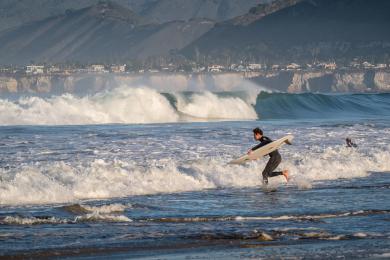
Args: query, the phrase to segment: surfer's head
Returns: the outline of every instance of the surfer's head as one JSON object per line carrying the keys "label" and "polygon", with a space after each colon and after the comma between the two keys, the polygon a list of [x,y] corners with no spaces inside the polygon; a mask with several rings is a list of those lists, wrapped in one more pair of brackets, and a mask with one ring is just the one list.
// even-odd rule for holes
{"label": "surfer's head", "polygon": [[254,129],[253,128],[254,139],[256,140],[260,140],[263,135],[263,131],[259,128],[258,127]]}

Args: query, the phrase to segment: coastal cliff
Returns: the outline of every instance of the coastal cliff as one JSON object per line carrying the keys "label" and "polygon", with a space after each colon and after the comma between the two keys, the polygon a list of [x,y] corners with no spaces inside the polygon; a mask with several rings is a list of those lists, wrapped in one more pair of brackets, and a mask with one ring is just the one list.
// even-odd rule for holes
{"label": "coastal cliff", "polygon": [[271,74],[267,74],[251,78],[252,81],[260,85],[266,86],[270,89],[292,93],[312,92],[329,93],[353,93],[376,92],[386,92],[390,91],[390,71],[357,70],[355,71],[322,71],[318,72],[304,71],[299,71],[291,72],[285,71]]}
{"label": "coastal cliff", "polygon": [[257,85],[270,90],[294,93],[308,92],[339,93],[352,92],[356,93],[373,92],[390,92],[390,71],[365,71],[361,71],[293,71],[245,73],[222,73],[210,74],[206,73],[192,74],[182,74],[178,73],[164,74],[157,73],[143,74],[85,74],[63,75],[6,75],[0,76],[0,94],[52,94],[71,93],[84,94],[93,93],[125,85],[130,86],[147,86],[162,91],[197,91],[201,90],[220,91],[236,90],[240,87],[245,90],[245,83],[252,88]]}

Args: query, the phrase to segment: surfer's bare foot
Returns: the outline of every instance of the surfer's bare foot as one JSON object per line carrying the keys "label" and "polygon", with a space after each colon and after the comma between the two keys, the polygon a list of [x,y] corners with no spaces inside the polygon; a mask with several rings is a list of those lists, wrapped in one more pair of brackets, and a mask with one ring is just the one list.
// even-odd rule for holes
{"label": "surfer's bare foot", "polygon": [[289,171],[287,170],[285,170],[282,172],[284,177],[285,177],[287,182],[289,181]]}

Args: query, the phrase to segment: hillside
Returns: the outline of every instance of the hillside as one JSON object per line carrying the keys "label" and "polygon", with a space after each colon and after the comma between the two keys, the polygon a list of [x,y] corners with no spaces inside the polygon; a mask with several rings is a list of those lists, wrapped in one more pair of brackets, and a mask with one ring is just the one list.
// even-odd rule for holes
{"label": "hillside", "polygon": [[[116,3],[131,10],[138,15],[143,17],[145,23],[163,23],[181,20],[187,21],[187,20],[203,18],[218,21],[224,21],[244,14],[252,7],[260,3],[267,3],[273,0],[178,0],[112,0]],[[42,20],[51,17],[65,14],[66,12],[79,10],[99,3],[102,0],[64,0],[2,0],[0,3],[0,31],[20,26],[24,24]]]}
{"label": "hillside", "polygon": [[170,23],[145,25],[143,18],[131,11],[113,2],[95,4],[96,5],[39,21],[26,24],[0,33],[0,61],[4,64],[25,64],[32,61],[38,62],[119,62],[134,58],[143,58],[153,55],[166,55],[172,50],[181,49],[214,26],[214,22],[207,20],[192,20],[188,22],[179,21]]}
{"label": "hillside", "polygon": [[261,3],[268,3],[273,0],[193,0],[150,0],[142,5],[136,6],[132,3],[131,9],[135,10],[146,19],[158,23],[163,23],[175,20],[187,20],[197,18],[203,18],[218,21],[224,21],[247,13],[249,9]]}
{"label": "hillside", "polygon": [[388,31],[390,24],[390,0],[302,0],[290,6],[282,6],[287,1],[278,1],[281,5],[281,9],[264,16],[256,14],[256,9],[241,17],[219,24],[192,44],[183,50],[183,53],[189,57],[207,57],[214,60],[253,60],[287,62],[295,61],[310,62],[320,59],[325,60],[335,59],[339,60],[357,57],[365,58],[371,61],[389,56],[390,50],[390,35]]}
{"label": "hillside", "polygon": [[99,1],[93,0],[85,0],[81,1],[69,0],[65,1],[61,0],[17,0],[19,1],[11,0],[0,0],[0,31],[16,27],[30,22],[37,21],[48,18],[54,16],[65,14],[66,10],[77,10],[93,5]]}
{"label": "hillside", "polygon": [[[65,12],[41,20],[26,22],[22,12],[20,16],[21,25],[0,31],[0,64],[26,64],[32,62],[79,62],[83,63],[100,62],[116,63],[137,59],[141,60],[151,57],[168,56],[173,53],[182,55],[192,60],[210,63],[258,62],[270,64],[276,64],[296,62],[304,64],[319,61],[335,61],[339,64],[346,64],[356,58],[374,63],[386,63],[390,56],[390,35],[388,31],[390,24],[390,0],[249,0],[244,2],[237,0],[130,0],[101,1],[94,5],[82,8],[83,4],[95,2],[92,0],[72,5],[72,0],[65,3],[59,2],[57,8],[48,8],[58,0],[36,0],[29,2],[19,1],[14,5],[8,0],[4,0],[0,5],[0,14],[8,9],[16,11],[23,3],[26,8],[33,4],[42,3],[42,16],[52,13]],[[36,4],[29,18],[39,17]],[[228,21],[223,19],[239,14]],[[10,12],[9,17],[16,16],[16,13]],[[210,17],[222,22],[215,23]],[[246,14],[241,15],[244,9],[248,10]],[[257,6],[249,7],[260,2]]]}

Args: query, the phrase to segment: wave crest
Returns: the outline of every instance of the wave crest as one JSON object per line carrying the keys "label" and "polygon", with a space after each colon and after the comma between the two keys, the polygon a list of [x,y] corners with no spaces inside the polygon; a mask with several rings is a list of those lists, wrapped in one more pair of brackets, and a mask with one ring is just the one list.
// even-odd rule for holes
{"label": "wave crest", "polygon": [[197,93],[185,98],[181,95],[177,94],[179,102],[177,108],[162,94],[150,88],[137,88],[121,87],[108,92],[100,93],[91,96],[79,97],[69,94],[47,98],[37,97],[24,97],[12,102],[11,100],[0,99],[0,124],[7,125],[68,125],[122,123],[128,124],[137,123],[161,123],[185,121],[194,121],[194,118],[206,120],[214,119],[256,119],[257,116],[253,106],[247,103],[242,99],[238,97],[227,97],[219,96],[210,92]]}
{"label": "wave crest", "polygon": [[[87,161],[78,165],[72,165],[61,162],[37,164],[27,167],[16,168],[2,171],[0,185],[0,205],[61,203],[65,203],[89,199],[102,199],[128,196],[203,190],[213,188],[242,187],[251,187],[260,186],[262,182],[261,171],[265,165],[266,161],[259,161],[250,163],[244,166],[232,165],[226,165],[228,158],[211,158],[211,159],[188,162],[181,162],[173,159],[162,162],[156,166],[155,162],[151,162],[144,166],[137,166],[130,162],[115,160],[110,162],[102,160]],[[301,188],[310,188],[314,182],[330,180],[366,177],[370,171],[388,171],[390,167],[387,159],[390,155],[388,150],[378,151],[374,149],[363,153],[342,147],[326,148],[322,153],[311,154],[294,153],[286,156],[282,166],[289,169],[291,174],[291,185]],[[108,207],[92,208],[88,207],[76,208],[75,212],[90,213],[120,212],[124,210],[123,205],[112,205]],[[283,177],[277,177],[270,180],[270,185],[279,185],[284,182]]]}
{"label": "wave crest", "polygon": [[26,97],[13,101],[0,98],[0,124],[7,125],[68,125],[122,123],[126,124],[183,122],[217,120],[247,120],[284,118],[288,119],[299,118],[331,118],[344,117],[353,118],[389,116],[390,106],[390,94],[357,94],[331,95],[307,93],[297,94],[259,92],[254,90],[223,92],[213,93],[208,91],[198,92],[182,92],[160,93],[156,90],[145,87],[134,88],[126,86],[90,96],[80,97],[68,94],[48,98],[36,97]]}
{"label": "wave crest", "polygon": [[284,118],[288,119],[299,118],[318,118],[357,117],[359,118],[369,116],[388,116],[390,109],[390,94],[385,93],[379,94],[344,94],[340,95],[305,93],[298,94],[278,93],[272,93],[262,92],[257,96],[256,109],[257,113],[263,118]]}

